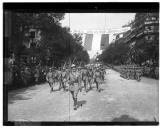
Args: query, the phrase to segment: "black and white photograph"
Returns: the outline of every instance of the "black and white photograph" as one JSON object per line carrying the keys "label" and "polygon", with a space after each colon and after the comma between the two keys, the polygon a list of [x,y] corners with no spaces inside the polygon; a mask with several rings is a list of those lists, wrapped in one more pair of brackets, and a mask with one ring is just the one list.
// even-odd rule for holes
{"label": "black and white photograph", "polygon": [[[34,8],[35,3],[29,5],[25,4],[21,7],[13,3],[3,3],[3,121],[4,125],[26,125],[44,125],[48,122],[54,125],[84,125],[88,123],[99,125],[99,123],[110,124],[116,125],[117,121],[120,124],[141,124],[159,125],[159,9],[159,3],[154,3],[146,4],[145,9],[140,11],[132,8],[127,10],[119,9],[117,2],[114,8],[104,9],[104,5],[102,10],[98,8],[99,4],[93,7],[88,3],[84,3],[90,8],[86,9],[75,9],[78,5],[74,8],[69,10],[66,5],[67,10],[63,9],[57,9],[61,4],[55,9],[56,4],[52,3],[53,8]],[[32,10],[27,8],[31,5]],[[108,7],[106,2],[99,5],[104,4]],[[125,5],[124,6],[130,5],[133,3]],[[146,8],[151,6],[153,8]]]}

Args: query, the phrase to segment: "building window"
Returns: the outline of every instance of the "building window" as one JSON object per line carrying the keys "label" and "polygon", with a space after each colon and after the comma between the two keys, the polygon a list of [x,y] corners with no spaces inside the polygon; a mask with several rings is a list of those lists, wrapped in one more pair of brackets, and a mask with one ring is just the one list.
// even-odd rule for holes
{"label": "building window", "polygon": [[148,30],[154,30],[155,28],[155,26],[146,26],[145,29]]}
{"label": "building window", "polygon": [[144,38],[149,41],[150,41],[154,39],[154,36],[153,35],[149,35]]}
{"label": "building window", "polygon": [[156,20],[156,17],[152,17],[152,20]]}
{"label": "building window", "polygon": [[150,26],[152,31],[153,30],[156,28],[154,26]]}
{"label": "building window", "polygon": [[147,30],[151,30],[151,26],[145,26],[146,31]]}
{"label": "building window", "polygon": [[147,17],[146,20],[147,21],[151,20]]}

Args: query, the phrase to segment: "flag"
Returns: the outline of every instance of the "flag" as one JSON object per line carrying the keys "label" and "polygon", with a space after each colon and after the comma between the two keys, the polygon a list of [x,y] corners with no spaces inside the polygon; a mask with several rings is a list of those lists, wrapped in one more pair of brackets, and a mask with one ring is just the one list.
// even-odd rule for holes
{"label": "flag", "polygon": [[101,37],[101,42],[100,49],[103,50],[107,47],[109,46],[109,34],[102,34]]}

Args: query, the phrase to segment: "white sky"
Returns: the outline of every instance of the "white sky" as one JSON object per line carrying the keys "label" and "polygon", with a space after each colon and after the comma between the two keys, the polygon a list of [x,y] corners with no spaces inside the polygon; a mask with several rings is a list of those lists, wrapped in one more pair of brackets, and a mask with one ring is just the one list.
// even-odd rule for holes
{"label": "white sky", "polygon": [[[70,13],[70,26],[71,30],[88,30],[93,29],[91,30],[98,29],[105,29],[109,28],[113,29],[116,28],[120,28],[129,21],[133,19],[134,19],[135,13]],[[66,13],[65,16],[64,20],[61,21],[63,27],[64,26],[68,26],[69,28],[69,13]]]}
{"label": "white sky", "polygon": [[[135,13],[70,13],[70,24],[69,21],[69,13],[66,13],[65,16],[64,20],[61,21],[63,27],[65,26],[70,27],[72,31],[77,30],[98,30],[117,29],[121,29],[122,26],[126,24],[131,20],[134,19]],[[94,39],[92,43],[92,49],[89,53],[90,58],[94,57],[94,56],[98,51],[100,54],[100,50],[98,50],[98,49],[100,45],[100,39],[101,39],[99,35],[95,36],[94,35]],[[113,36],[111,33],[109,39],[110,40],[109,43],[113,40]]]}

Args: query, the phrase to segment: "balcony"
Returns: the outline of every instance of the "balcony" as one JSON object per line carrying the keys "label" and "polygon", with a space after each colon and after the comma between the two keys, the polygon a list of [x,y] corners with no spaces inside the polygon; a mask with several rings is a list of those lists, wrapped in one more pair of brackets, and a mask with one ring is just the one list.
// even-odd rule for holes
{"label": "balcony", "polygon": [[158,33],[160,31],[158,30],[154,29],[156,30],[146,30],[145,29],[144,34],[153,33]]}
{"label": "balcony", "polygon": [[159,23],[159,21],[157,20],[155,21],[145,21],[144,24],[147,25],[148,24]]}

